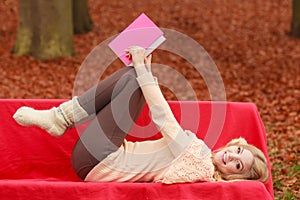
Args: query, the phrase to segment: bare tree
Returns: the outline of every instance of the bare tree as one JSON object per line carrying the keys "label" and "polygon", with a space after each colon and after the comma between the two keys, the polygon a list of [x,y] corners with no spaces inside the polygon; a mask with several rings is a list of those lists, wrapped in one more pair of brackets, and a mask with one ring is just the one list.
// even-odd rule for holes
{"label": "bare tree", "polygon": [[21,55],[27,54],[39,59],[48,59],[65,56],[70,56],[74,54],[73,34],[72,11],[72,0],[53,0],[49,1],[31,0],[19,0],[19,24],[16,42],[12,52]]}
{"label": "bare tree", "polygon": [[93,24],[91,18],[89,14],[88,4],[87,0],[73,0],[73,14],[74,32],[76,34],[80,34],[88,32],[92,30]]}
{"label": "bare tree", "polygon": [[19,23],[16,41],[14,46],[12,52],[18,55],[31,55],[38,59],[45,60],[60,57],[71,56],[75,54],[73,38],[73,33],[84,33],[90,31],[92,28],[92,21],[88,12],[88,5],[87,0],[19,0]]}
{"label": "bare tree", "polygon": [[292,9],[292,16],[291,31],[291,35],[297,37],[299,37],[300,39],[300,0],[293,0]]}

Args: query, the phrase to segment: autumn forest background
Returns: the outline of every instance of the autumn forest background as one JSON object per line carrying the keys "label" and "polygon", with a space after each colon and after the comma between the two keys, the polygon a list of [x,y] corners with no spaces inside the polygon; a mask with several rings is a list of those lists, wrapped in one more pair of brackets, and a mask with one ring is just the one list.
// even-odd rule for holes
{"label": "autumn forest background", "polygon": [[[275,195],[275,199],[300,199],[300,154],[300,38],[291,36],[292,8],[292,0],[209,0],[186,0],[178,1],[174,0],[130,1],[108,0],[88,0],[88,6],[93,28],[85,33],[72,35],[74,46],[74,55],[41,60],[30,55],[17,55],[11,52],[15,47],[19,23],[19,4],[17,0],[0,0],[0,98],[34,98],[67,99],[72,97],[72,90],[77,73],[83,61],[94,48],[103,41],[112,36],[119,33],[143,11],[160,27],[175,30],[186,35],[195,40],[207,51],[217,66],[225,86],[227,101],[255,103],[260,113],[266,129],[268,142],[269,156],[271,161]],[[154,54],[154,62],[165,64],[179,71],[191,82],[199,100],[210,100],[205,83],[200,76],[195,75],[193,68],[184,62],[179,56],[158,50]],[[122,66],[121,61],[117,60],[108,67],[105,76]],[[164,96],[169,100],[174,99],[174,95],[163,87]]]}

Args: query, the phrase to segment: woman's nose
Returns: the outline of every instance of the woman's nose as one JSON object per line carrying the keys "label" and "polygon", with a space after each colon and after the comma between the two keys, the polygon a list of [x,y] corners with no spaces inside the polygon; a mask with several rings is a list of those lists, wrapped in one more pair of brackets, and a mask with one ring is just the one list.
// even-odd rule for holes
{"label": "woman's nose", "polygon": [[239,155],[232,153],[228,153],[228,157],[229,161],[233,161],[239,159]]}

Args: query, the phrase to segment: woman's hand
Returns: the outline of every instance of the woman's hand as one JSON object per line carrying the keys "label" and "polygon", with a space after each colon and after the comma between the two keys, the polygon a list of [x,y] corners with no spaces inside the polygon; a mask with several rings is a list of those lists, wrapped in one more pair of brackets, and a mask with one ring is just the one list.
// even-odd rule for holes
{"label": "woman's hand", "polygon": [[148,72],[152,73],[151,70],[151,61],[152,57],[151,53],[150,55],[146,57],[145,54],[145,49],[141,47],[137,46],[132,46],[134,47],[130,47],[128,50],[127,56],[132,58],[132,62],[135,69],[138,75],[140,75]]}
{"label": "woman's hand", "polygon": [[129,48],[128,51],[129,55],[128,53],[127,55],[131,56],[132,60],[133,66],[136,67],[140,66],[145,65],[145,49],[141,47],[137,46],[133,46]]}

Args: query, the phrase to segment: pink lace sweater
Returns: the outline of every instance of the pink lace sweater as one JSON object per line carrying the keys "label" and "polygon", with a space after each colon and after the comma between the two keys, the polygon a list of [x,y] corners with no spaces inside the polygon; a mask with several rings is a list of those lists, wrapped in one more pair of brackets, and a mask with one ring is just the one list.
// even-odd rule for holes
{"label": "pink lace sweater", "polygon": [[174,183],[187,182],[213,181],[214,167],[211,156],[211,151],[202,140],[198,139],[195,134],[187,130],[185,132],[177,122],[169,106],[164,98],[158,85],[151,73],[138,74],[137,80],[142,90],[151,113],[151,117],[153,121],[157,126],[164,137],[156,141],[134,142],[124,141],[123,145],[115,152],[111,154],[92,169],[87,176],[85,181],[98,182],[107,182],[111,181],[120,182],[160,182],[168,184]]}

